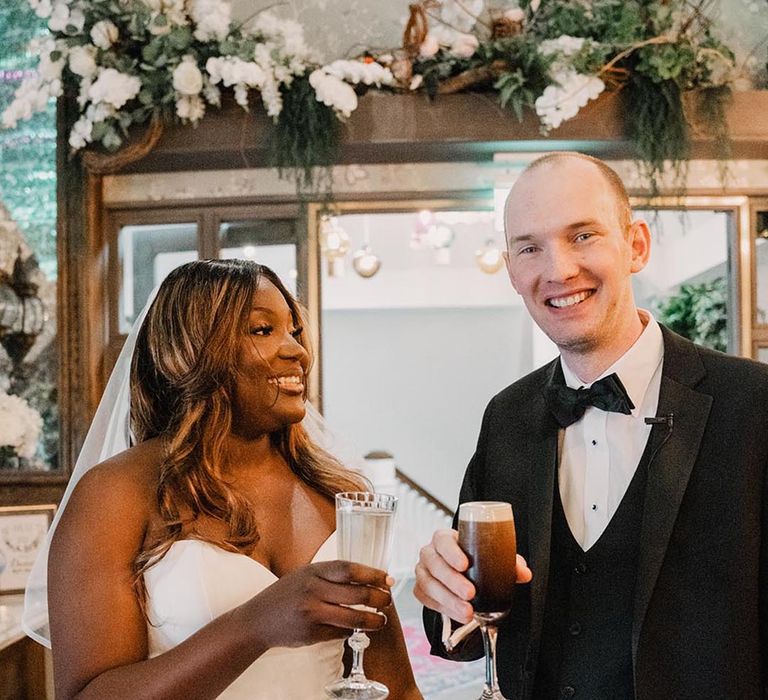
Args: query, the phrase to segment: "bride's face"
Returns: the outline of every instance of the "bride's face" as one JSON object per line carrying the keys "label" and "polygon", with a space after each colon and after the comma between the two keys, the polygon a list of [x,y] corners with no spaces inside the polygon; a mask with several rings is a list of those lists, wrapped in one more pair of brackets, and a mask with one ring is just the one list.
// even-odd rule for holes
{"label": "bride's face", "polygon": [[298,339],[303,329],[296,326],[287,302],[279,290],[269,280],[262,278],[254,297],[245,332],[240,340],[233,400],[233,432],[245,436],[253,436],[273,431],[301,420],[305,413],[304,401],[306,374],[309,364],[309,355]]}

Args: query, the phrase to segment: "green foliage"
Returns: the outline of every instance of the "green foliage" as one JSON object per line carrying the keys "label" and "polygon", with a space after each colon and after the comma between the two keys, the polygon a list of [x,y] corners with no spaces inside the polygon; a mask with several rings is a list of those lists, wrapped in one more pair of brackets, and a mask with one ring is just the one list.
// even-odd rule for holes
{"label": "green foliage", "polygon": [[499,91],[499,98],[501,106],[512,108],[518,119],[522,120],[524,108],[533,108],[536,99],[549,83],[548,72],[552,59],[542,55],[530,38],[520,36],[504,39],[499,39],[483,45],[480,55],[486,55],[489,62],[502,61],[505,66],[504,71],[494,84],[494,88]]}
{"label": "green foliage", "polygon": [[643,40],[646,36],[646,32],[641,3],[622,0],[605,0],[594,3],[593,10],[594,19],[591,26],[592,38],[613,46],[628,46]]}
{"label": "green foliage", "polygon": [[[555,86],[554,97],[548,97],[539,111],[545,129],[559,124],[557,110],[572,116],[588,99],[567,88],[577,83],[573,75],[598,77],[610,88],[621,88],[626,134],[644,168],[652,193],[657,194],[660,177],[670,162],[680,184],[690,150],[688,115],[685,110],[684,93],[693,90],[701,91],[696,113],[715,140],[720,157],[729,156],[726,111],[730,93],[728,85],[734,66],[734,53],[715,36],[707,11],[712,0],[544,0],[534,10],[528,0],[520,4],[526,15],[514,38],[481,40],[477,53],[470,59],[458,59],[444,49],[427,62],[416,60],[415,71],[425,67],[425,81],[429,94],[437,94],[441,81],[478,66],[503,63],[504,69],[492,86],[498,93],[501,104],[510,107],[520,118],[524,109],[531,108],[549,85]],[[555,50],[545,60],[540,47],[551,45],[555,39]]]}
{"label": "green foliage", "polygon": [[568,0],[557,0],[551,1],[543,0],[537,11],[531,15],[530,26],[530,31],[540,39],[555,39],[562,35],[577,36],[591,36],[593,20],[593,12],[590,4]]}
{"label": "green foliage", "polygon": [[678,292],[657,303],[656,312],[658,321],[677,333],[706,347],[725,352],[728,344],[727,315],[727,284],[725,278],[719,277],[711,281],[698,284],[682,284]]}
{"label": "green foliage", "polygon": [[682,180],[685,161],[689,154],[689,130],[683,106],[680,88],[674,80],[659,82],[636,72],[622,91],[624,104],[625,133],[635,147],[637,156],[641,161],[651,187],[652,194],[656,195],[659,189],[658,182],[669,160],[677,170],[678,180]]}
{"label": "green foliage", "polygon": [[329,169],[336,162],[341,135],[341,124],[332,109],[318,101],[314,90],[309,83],[308,74],[295,79],[288,88],[282,90],[283,108],[275,125],[275,134],[271,142],[270,165],[277,167],[281,176],[289,173],[294,176],[298,190],[317,191],[313,166],[319,166],[326,170],[321,176],[330,177]]}

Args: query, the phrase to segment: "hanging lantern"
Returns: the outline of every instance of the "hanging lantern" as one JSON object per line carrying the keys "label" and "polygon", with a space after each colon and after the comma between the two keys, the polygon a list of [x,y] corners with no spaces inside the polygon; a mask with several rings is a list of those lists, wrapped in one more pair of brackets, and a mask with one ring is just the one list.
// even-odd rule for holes
{"label": "hanging lantern", "polygon": [[36,338],[43,329],[46,319],[44,306],[37,294],[38,286],[32,279],[33,273],[39,268],[35,256],[30,256],[23,260],[19,249],[12,276],[0,275],[0,343],[14,363],[20,363],[32,346]]}
{"label": "hanging lantern", "polygon": [[321,251],[328,263],[328,273],[329,277],[341,276],[343,272],[343,260],[350,247],[350,240],[348,235],[338,222],[338,218],[325,214],[320,218],[319,233],[319,239]]}
{"label": "hanging lantern", "polygon": [[493,274],[497,272],[504,266],[504,262],[502,252],[493,239],[488,239],[482,248],[478,249],[475,253],[475,260],[477,265],[484,273]]}
{"label": "hanging lantern", "polygon": [[363,278],[369,278],[375,275],[379,270],[381,266],[381,259],[371,250],[370,241],[370,216],[363,216],[363,246],[354,253],[352,265],[356,272]]}
{"label": "hanging lantern", "polygon": [[366,243],[358,250],[353,254],[353,267],[357,273],[364,278],[369,278],[375,275],[379,270],[381,266],[381,261],[377,255],[373,253],[368,244]]}

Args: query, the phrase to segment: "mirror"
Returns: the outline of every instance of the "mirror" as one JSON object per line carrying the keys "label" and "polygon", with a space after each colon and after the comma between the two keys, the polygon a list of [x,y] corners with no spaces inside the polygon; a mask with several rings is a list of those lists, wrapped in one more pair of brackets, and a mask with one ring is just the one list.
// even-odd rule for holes
{"label": "mirror", "polygon": [[[331,428],[356,448],[359,454],[382,450],[393,454],[399,469],[449,507],[455,508],[459,484],[475,446],[483,412],[490,398],[502,388],[554,357],[557,350],[532,322],[519,297],[513,292],[502,264],[493,272],[491,249],[503,246],[503,234],[495,230],[492,203],[486,203],[482,209],[434,208],[425,213],[417,203],[405,211],[364,211],[364,204],[338,214],[335,224],[346,239],[344,255],[328,255],[328,245],[321,254],[322,395],[324,414]],[[637,303],[671,324],[676,314],[693,318],[693,331],[704,341],[735,353],[738,347],[733,256],[734,212],[672,208],[661,210],[636,209],[635,214],[647,218],[653,232],[651,263],[633,280]],[[381,266],[368,277],[356,269],[360,251],[379,260]],[[375,267],[369,259],[363,273]]]}

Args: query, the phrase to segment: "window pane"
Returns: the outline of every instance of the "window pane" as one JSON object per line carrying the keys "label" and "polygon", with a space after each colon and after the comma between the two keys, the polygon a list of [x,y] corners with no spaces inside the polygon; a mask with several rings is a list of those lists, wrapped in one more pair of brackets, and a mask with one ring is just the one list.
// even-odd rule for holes
{"label": "window pane", "polygon": [[[529,315],[511,286],[503,266],[489,274],[480,269],[476,254],[490,240],[503,247],[503,238],[493,230],[493,211],[435,212],[428,222],[426,213],[352,214],[338,217],[338,223],[349,238],[349,247],[330,277],[327,253],[322,261],[322,355],[323,411],[332,431],[350,441],[361,455],[379,449],[393,454],[399,468],[448,506],[455,506],[457,488],[476,443],[478,426],[487,402],[499,389],[532,369],[536,344]],[[354,253],[363,247],[367,235],[371,251],[381,259],[381,269],[366,278],[353,267]],[[483,261],[491,269],[492,256]],[[366,274],[371,268],[358,264]]]}
{"label": "window pane", "polygon": [[649,222],[652,234],[651,254],[648,266],[632,278],[637,306],[651,310],[659,321],[678,333],[703,345],[724,351],[734,351],[733,312],[731,308],[733,282],[731,278],[729,256],[729,230],[731,226],[731,214],[726,212],[695,210],[668,210],[646,211],[638,210],[633,213]]}
{"label": "window pane", "polygon": [[295,224],[293,220],[257,220],[255,221],[244,221],[222,224],[219,233],[219,257],[223,259],[228,258],[249,259],[268,267],[275,272],[292,295],[297,296],[297,247],[295,243]]}
{"label": "window pane", "polygon": [[193,223],[135,225],[122,227],[118,237],[121,277],[121,283],[119,297],[119,333],[128,333],[135,318],[145,304],[151,292],[167,275],[173,269],[184,263],[197,259],[197,225]]}
{"label": "window pane", "polygon": [[755,322],[760,325],[768,325],[768,211],[758,211],[755,244],[756,303]]}

